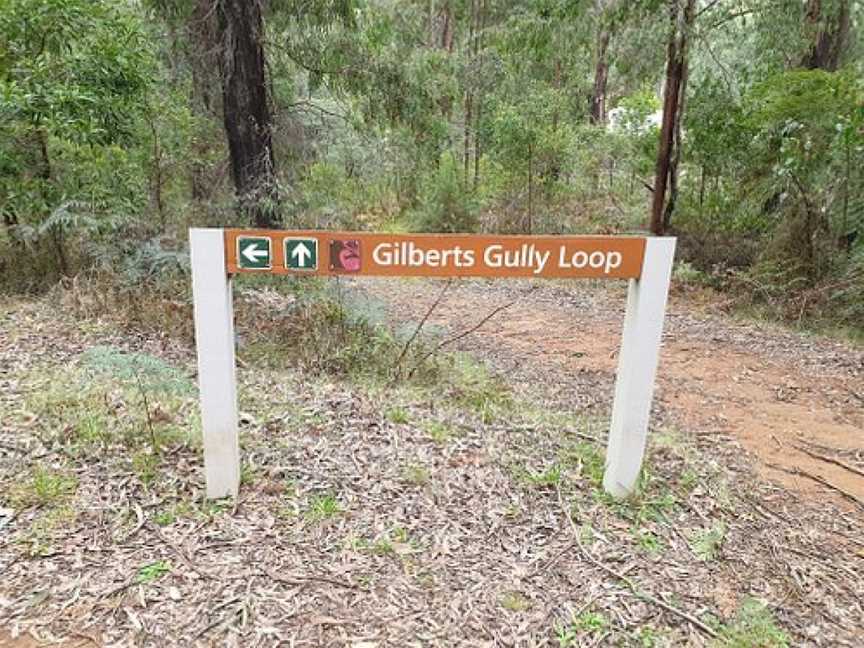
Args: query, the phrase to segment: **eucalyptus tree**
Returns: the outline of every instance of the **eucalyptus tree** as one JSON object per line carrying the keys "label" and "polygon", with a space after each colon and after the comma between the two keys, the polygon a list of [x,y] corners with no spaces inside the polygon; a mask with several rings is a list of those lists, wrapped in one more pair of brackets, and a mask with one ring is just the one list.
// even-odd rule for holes
{"label": "eucalyptus tree", "polygon": [[69,233],[85,227],[92,234],[116,224],[116,219],[140,208],[140,168],[132,151],[141,139],[140,120],[148,108],[148,96],[157,75],[145,25],[129,6],[101,0],[4,0],[0,16],[0,209],[8,236],[14,241],[48,242],[52,248],[53,265],[65,276],[75,270],[64,240]]}

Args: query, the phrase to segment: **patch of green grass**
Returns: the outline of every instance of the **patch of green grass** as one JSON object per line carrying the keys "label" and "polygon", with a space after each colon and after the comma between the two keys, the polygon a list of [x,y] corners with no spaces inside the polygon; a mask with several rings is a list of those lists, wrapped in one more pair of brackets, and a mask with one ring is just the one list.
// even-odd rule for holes
{"label": "patch of green grass", "polygon": [[221,498],[223,499],[213,500],[208,499],[203,501],[197,509],[195,517],[203,521],[211,521],[226,512],[231,510],[235,501],[231,498]]}
{"label": "patch of green grass", "polygon": [[573,468],[576,474],[587,479],[596,487],[601,487],[605,468],[605,459],[600,446],[586,441],[578,441],[567,445],[559,453],[560,459],[564,464]]}
{"label": "patch of green grass", "polygon": [[685,494],[691,492],[698,484],[699,480],[699,476],[697,472],[691,468],[687,467],[681,473],[678,482],[679,485],[683,490]]}
{"label": "patch of green grass", "polygon": [[713,645],[718,648],[784,648],[789,645],[789,636],[778,627],[771,611],[763,602],[752,598],[746,598],[742,603],[735,617],[729,623],[722,626],[718,629],[718,637]]}
{"label": "patch of green grass", "polygon": [[238,355],[242,361],[258,369],[283,370],[288,366],[290,356],[288,350],[283,342],[271,339],[260,338],[239,346]]}
{"label": "patch of green grass", "polygon": [[[663,634],[651,626],[642,626],[632,634],[632,638],[634,642],[633,645],[639,646],[642,648],[654,648],[659,645],[663,638]],[[663,645],[668,645],[664,643]]]}
{"label": "patch of green grass", "polygon": [[73,427],[76,438],[80,441],[87,445],[99,445],[107,443],[111,438],[111,434],[105,417],[101,413],[91,412],[84,412],[76,422]]}
{"label": "patch of green grass", "polygon": [[34,371],[25,379],[34,386],[24,406],[38,416],[37,423],[42,434],[56,438],[76,453],[89,452],[94,446],[104,449],[113,443],[133,448],[144,443],[153,446],[154,451],[166,443],[179,442],[193,446],[199,438],[197,413],[188,405],[193,402],[194,385],[179,372],[155,357],[142,354],[126,354],[110,347],[95,347],[80,355],[80,364],[46,378],[44,370]]}
{"label": "patch of green grass", "polygon": [[153,483],[158,475],[159,456],[153,452],[148,448],[141,450],[133,455],[132,460],[132,464],[133,470],[144,485],[149,486]]}
{"label": "patch of green grass", "polygon": [[421,486],[427,484],[430,479],[430,470],[421,464],[412,463],[403,468],[401,476],[402,481],[415,486]]}
{"label": "patch of green grass", "polygon": [[704,529],[694,533],[690,539],[691,548],[700,560],[705,561],[709,561],[714,559],[718,556],[725,538],[726,530],[725,524],[721,521],[712,524],[714,525],[709,529]]}
{"label": "patch of green grass", "polygon": [[597,535],[593,527],[589,524],[584,524],[579,527],[579,534],[581,542],[589,547],[594,544]]}
{"label": "patch of green grass", "polygon": [[424,428],[431,440],[440,445],[443,445],[447,443],[455,436],[457,436],[457,432],[453,427],[442,421],[433,420],[425,423]]}
{"label": "patch of green grass", "polygon": [[189,502],[182,500],[159,509],[153,514],[153,521],[160,526],[169,526],[175,523],[178,519],[191,517],[196,514],[196,510]]}
{"label": "patch of green grass", "polygon": [[512,612],[521,612],[530,609],[531,603],[529,599],[524,596],[520,591],[508,591],[503,594],[500,601],[501,607]]}
{"label": "patch of green grass", "polygon": [[650,439],[653,446],[677,450],[682,449],[685,443],[683,437],[680,432],[673,428],[665,427],[654,432]]}
{"label": "patch of green grass", "polygon": [[594,497],[622,518],[635,524],[641,524],[647,521],[661,522],[666,520],[668,516],[678,505],[678,496],[661,480],[652,479],[647,463],[643,468],[634,492],[625,498],[615,498],[599,488],[594,491]]}
{"label": "patch of green grass", "polygon": [[561,466],[556,463],[540,472],[532,472],[528,471],[524,479],[531,485],[539,488],[550,487],[554,487],[558,485],[562,482],[563,475]]}
{"label": "patch of green grass", "polygon": [[394,424],[406,424],[410,422],[410,418],[408,410],[404,407],[400,406],[395,406],[387,409],[385,412],[385,416],[387,420]]}
{"label": "patch of green grass", "polygon": [[321,494],[312,497],[309,502],[305,515],[306,519],[313,522],[318,522],[335,517],[343,512],[341,506],[335,496],[331,494]]}
{"label": "patch of green grass", "polygon": [[142,566],[138,569],[135,580],[138,584],[144,584],[152,582],[160,578],[171,571],[172,568],[170,562],[164,560],[160,560]]}
{"label": "patch of green grass", "polygon": [[491,423],[501,414],[509,410],[514,403],[510,389],[502,379],[492,374],[487,368],[466,354],[453,354],[452,359],[453,363],[449,376],[449,395],[456,405],[478,414],[484,423]]}
{"label": "patch of green grass", "polygon": [[664,543],[662,539],[650,530],[644,529],[634,529],[634,535],[640,548],[650,553],[656,553],[661,551],[664,547]]}
{"label": "patch of green grass", "polygon": [[247,486],[252,484],[260,477],[260,472],[258,468],[252,466],[248,463],[244,462],[241,466],[240,475],[240,485]]}
{"label": "patch of green grass", "polygon": [[163,527],[172,525],[176,520],[176,513],[171,508],[158,511],[155,513],[153,519],[156,524]]}
{"label": "patch of green grass", "polygon": [[581,645],[580,638],[583,634],[595,635],[605,631],[610,625],[609,620],[602,614],[598,612],[585,611],[577,616],[573,617],[569,624],[560,625],[556,627],[556,636],[560,648],[569,648],[573,646]]}
{"label": "patch of green grass", "polygon": [[41,465],[35,465],[30,471],[28,476],[22,481],[13,485],[10,489],[6,499],[16,508],[25,508],[33,506],[49,506],[64,501],[77,490],[77,480],[72,476],[58,470],[51,469]]}
{"label": "patch of green grass", "polygon": [[380,556],[409,554],[417,549],[418,544],[410,538],[408,530],[399,525],[394,525],[381,535],[371,540],[360,536],[351,535],[345,539],[344,544],[352,550],[360,552],[369,552]]}
{"label": "patch of green grass", "polygon": [[72,507],[65,505],[60,505],[46,511],[35,520],[22,538],[22,542],[28,546],[27,553],[31,556],[45,555],[53,552],[54,548],[53,544],[58,531],[69,529],[77,517],[77,513]]}

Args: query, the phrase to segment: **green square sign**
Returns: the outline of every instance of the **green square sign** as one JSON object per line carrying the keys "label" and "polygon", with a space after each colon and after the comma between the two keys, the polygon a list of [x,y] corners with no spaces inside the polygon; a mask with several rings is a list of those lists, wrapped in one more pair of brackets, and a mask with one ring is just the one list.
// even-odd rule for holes
{"label": "green square sign", "polygon": [[309,271],[316,270],[318,266],[318,241],[314,238],[299,238],[286,238],[284,241],[284,250],[285,268],[293,270],[305,270]]}
{"label": "green square sign", "polygon": [[242,236],[237,238],[237,259],[239,267],[245,269],[270,269],[272,248],[270,237],[265,237]]}

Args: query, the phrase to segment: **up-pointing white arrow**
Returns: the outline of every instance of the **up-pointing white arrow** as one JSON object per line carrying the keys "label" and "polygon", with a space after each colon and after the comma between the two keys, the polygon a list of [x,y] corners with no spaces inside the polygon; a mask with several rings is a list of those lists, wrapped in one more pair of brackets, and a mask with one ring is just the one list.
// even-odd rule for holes
{"label": "up-pointing white arrow", "polygon": [[266,250],[255,250],[255,243],[250,243],[240,252],[250,263],[257,263],[262,258],[266,258],[270,253]]}
{"label": "up-pointing white arrow", "polygon": [[304,243],[299,243],[292,252],[291,256],[297,259],[298,265],[302,267],[306,265],[306,259],[311,258],[311,253]]}

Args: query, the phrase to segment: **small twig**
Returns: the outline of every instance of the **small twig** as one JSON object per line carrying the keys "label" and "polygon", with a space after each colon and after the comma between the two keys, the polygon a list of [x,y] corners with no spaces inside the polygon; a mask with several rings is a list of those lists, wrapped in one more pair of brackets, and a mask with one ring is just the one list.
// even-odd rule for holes
{"label": "small twig", "polygon": [[158,452],[156,437],[152,419],[150,412],[149,404],[146,391],[141,380],[139,372],[133,360],[132,368],[138,388],[141,394],[146,416],[146,420],[151,440],[151,446],[154,452]]}
{"label": "small twig", "polygon": [[641,591],[632,580],[623,574],[614,570],[597,559],[584,547],[579,539],[579,532],[575,525],[569,512],[565,506],[561,495],[560,488],[556,488],[560,507],[573,533],[575,544],[583,555],[594,565],[626,586],[632,596],[653,604],[683,619],[713,638],[718,636],[714,630],[695,617],[671,605],[660,599]]}
{"label": "small twig", "polygon": [[466,337],[479,329],[494,316],[500,312],[514,305],[516,300],[504,304],[495,308],[474,326],[454,336],[443,341],[422,357],[409,373],[407,377],[411,378],[420,366],[431,356],[439,351],[444,347]]}
{"label": "small twig", "polygon": [[[194,638],[197,639],[201,637],[216,627],[225,623],[230,619],[222,616],[219,616],[212,622],[196,633]],[[213,613],[230,606],[243,603],[242,599],[238,597],[235,597],[223,603],[214,608],[211,613]],[[233,614],[237,614],[238,610],[234,609]]]}
{"label": "small twig", "polygon": [[843,497],[855,503],[864,510],[864,500],[832,483],[822,477],[797,468],[789,468],[773,463],[767,463],[766,465],[774,469],[794,475],[803,477],[815,482],[819,483],[829,489],[839,494]]}
{"label": "small twig", "polygon": [[795,448],[804,453],[814,458],[837,465],[848,471],[864,477],[864,471],[848,464],[838,459],[821,454],[796,445]]}
{"label": "small twig", "polygon": [[131,577],[119,585],[106,592],[98,595],[101,598],[110,598],[124,591],[135,584],[136,584],[136,579],[133,577]]}
{"label": "small twig", "polygon": [[24,455],[28,454],[28,451],[15,446],[0,442],[0,449],[4,449],[12,452],[16,452]]}
{"label": "small twig", "polygon": [[401,364],[410,346],[419,334],[430,316],[438,306],[452,282],[452,277],[443,286],[438,296],[430,306],[417,326],[412,334],[406,342],[402,349],[400,354],[395,363],[396,372],[396,378],[401,377]]}
{"label": "small twig", "polygon": [[573,548],[577,546],[575,542],[567,545],[549,559],[536,567],[533,571],[528,574],[527,579],[533,578],[547,571],[565,554],[570,552]]}
{"label": "small twig", "polygon": [[136,515],[137,523],[135,527],[124,537],[120,544],[125,544],[145,526],[147,522],[147,520],[140,505],[134,503],[134,510]]}
{"label": "small twig", "polygon": [[156,525],[148,521],[146,525],[155,535],[177,555],[186,567],[205,578],[216,580],[216,577],[202,570],[192,563],[192,562],[181,549],[164,535]]}
{"label": "small twig", "polygon": [[350,583],[315,575],[293,576],[281,576],[263,568],[260,573],[265,576],[276,582],[292,585],[307,585],[311,582],[318,582],[331,585],[342,588],[362,591],[366,591],[364,588]]}
{"label": "small twig", "polygon": [[852,389],[847,389],[850,395],[851,395],[857,399],[861,402],[864,403],[864,396],[861,395],[856,392],[851,390]]}

